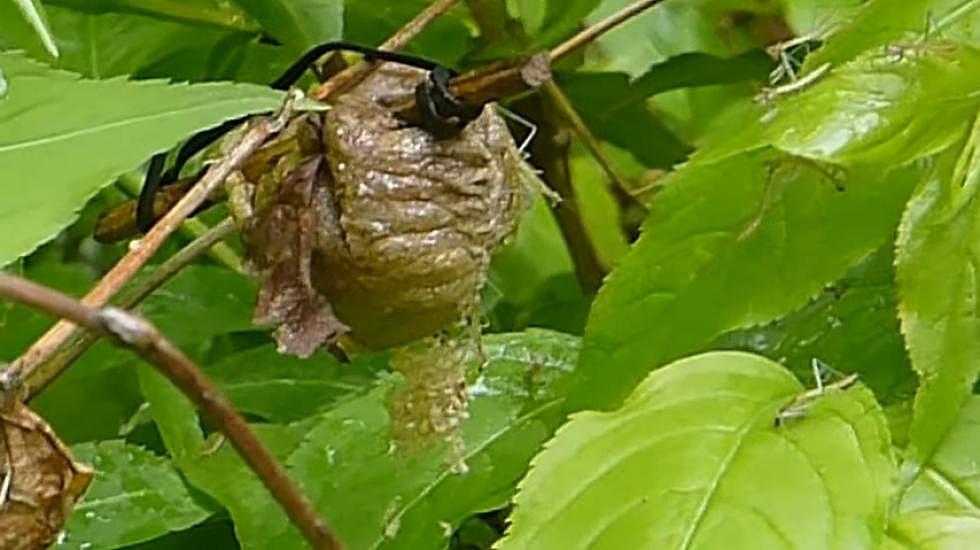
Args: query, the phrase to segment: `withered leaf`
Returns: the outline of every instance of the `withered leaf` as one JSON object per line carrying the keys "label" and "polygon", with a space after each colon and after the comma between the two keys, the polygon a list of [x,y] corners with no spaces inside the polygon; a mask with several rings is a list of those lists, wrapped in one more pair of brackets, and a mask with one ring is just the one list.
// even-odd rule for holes
{"label": "withered leaf", "polygon": [[311,199],[322,166],[322,156],[314,156],[304,160],[280,179],[264,207],[258,210],[246,229],[244,236],[248,247],[251,268],[259,274],[261,281],[254,317],[255,323],[277,325],[275,335],[281,351],[305,358],[346,330],[346,326],[336,319],[328,301],[313,288],[310,274],[312,249],[315,243],[317,215]]}
{"label": "withered leaf", "polygon": [[67,448],[45,422],[24,405],[15,402],[9,410],[0,414],[0,547],[4,550],[33,550],[45,548],[53,542],[75,504],[87,488],[93,476],[91,469],[75,461]]}

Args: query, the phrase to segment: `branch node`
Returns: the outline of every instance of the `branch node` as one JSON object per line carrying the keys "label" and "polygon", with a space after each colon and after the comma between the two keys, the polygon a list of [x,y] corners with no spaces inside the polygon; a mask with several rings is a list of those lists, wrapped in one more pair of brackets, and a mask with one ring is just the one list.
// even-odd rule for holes
{"label": "branch node", "polygon": [[144,320],[117,307],[108,306],[99,311],[99,320],[110,334],[125,344],[141,349],[148,347],[155,341],[157,335],[155,330]]}

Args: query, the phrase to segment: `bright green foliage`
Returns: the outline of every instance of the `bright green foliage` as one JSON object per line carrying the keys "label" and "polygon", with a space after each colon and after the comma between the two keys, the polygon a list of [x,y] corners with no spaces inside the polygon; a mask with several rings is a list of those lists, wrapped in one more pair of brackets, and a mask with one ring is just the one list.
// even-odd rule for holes
{"label": "bright green foliage", "polygon": [[702,347],[724,331],[772,320],[798,307],[864,255],[878,247],[892,231],[918,171],[909,168],[883,174],[854,170],[839,192],[818,166],[764,149],[714,163],[691,163],[673,174],[653,206],[640,239],[600,292],[589,317],[572,406],[577,408],[611,406],[621,399],[649,370]]}
{"label": "bright green foliage", "polygon": [[782,367],[758,356],[731,352],[706,354],[684,359],[655,372],[640,384],[620,409],[608,413],[578,412],[534,460],[530,474],[521,482],[509,534],[496,548],[503,550],[551,548],[872,548],[882,538],[893,469],[885,420],[869,391],[862,388],[832,391],[811,401],[792,402],[804,389]]}
{"label": "bright green foliage", "polygon": [[[560,217],[541,199],[526,212],[519,231],[494,258],[481,305],[487,363],[481,371],[474,356],[467,385],[471,405],[461,433],[467,474],[453,473],[452,450],[439,442],[410,457],[393,450],[390,392],[401,383],[385,351],[367,353],[345,345],[302,360],[278,354],[268,330],[251,322],[257,286],[251,278],[201,257],[136,308],[197,363],[240,412],[349,548],[431,550],[738,548],[928,549],[975,548],[980,537],[980,403],[975,396],[980,360],[976,288],[980,0],[673,0],[661,3],[554,64],[554,75],[603,152],[601,164],[576,130],[539,115],[548,103],[532,92],[502,103],[539,126],[538,140],[555,140],[550,159],[532,147],[529,164],[569,175]],[[92,241],[92,227],[102,213],[131,196],[147,157],[227,118],[275,109],[282,96],[264,87],[202,81],[269,83],[307,47],[329,39],[379,45],[433,0],[0,0],[0,264],[4,269],[81,297],[127,249]],[[230,445],[171,383],[131,352],[100,342],[29,403],[99,476],[71,519],[62,546],[82,549],[305,548],[298,532]],[[633,0],[465,0],[429,24],[403,49],[462,71],[538,52],[623,8]],[[13,361],[54,321],[50,316],[0,301],[0,361]],[[597,258],[606,275],[596,297],[578,281],[599,279],[584,258]],[[177,232],[153,261],[161,262],[189,240]],[[211,225],[228,212],[221,205],[198,216]],[[297,86],[308,89],[317,80],[311,72]]]}
{"label": "bright green foliage", "polygon": [[937,163],[909,201],[896,244],[896,267],[900,301],[899,313],[912,365],[921,378],[921,385],[915,401],[911,431],[910,474],[929,458],[956,417],[980,372],[980,311],[977,305],[980,288],[975,271],[980,233],[980,163],[979,155],[980,126],[975,126],[959,155],[950,154]]}
{"label": "bright green foliage", "polygon": [[815,365],[829,375],[833,371],[840,373],[859,373],[862,382],[874,391],[879,401],[888,404],[904,401],[912,397],[916,388],[916,376],[910,365],[895,313],[897,305],[891,242],[853,269],[843,278],[826,289],[804,307],[768,325],[735,331],[722,336],[709,346],[715,349],[737,348],[761,354],[783,364],[802,380],[812,380]]}
{"label": "bright green foliage", "polygon": [[903,515],[896,519],[890,527],[887,540],[883,548],[887,550],[967,550],[975,547],[980,537],[980,512],[958,509],[949,510],[925,510]]}
{"label": "bright green foliage", "polygon": [[[0,104],[0,124],[5,129],[0,144],[0,165],[8,176],[0,184],[0,191],[5,197],[0,210],[0,233],[6,235],[0,243],[0,267],[29,252],[64,228],[92,195],[122,173],[136,167],[152,154],[166,149],[188,133],[246,113],[273,109],[280,101],[277,92],[246,85],[214,84],[195,86],[173,86],[162,82],[86,81],[74,74],[48,69],[18,54],[2,53],[0,63],[8,81],[8,93]],[[91,152],[102,150],[112,153],[105,156]],[[111,109],[92,107],[112,105]]]}
{"label": "bright green foliage", "polygon": [[77,506],[59,547],[83,550],[93,548],[106,549],[122,547],[158,537],[171,531],[184,529],[205,519],[212,513],[193,497],[169,461],[142,448],[117,440],[108,440],[97,443],[88,443],[76,446],[72,450],[77,459],[94,467],[97,473],[93,484]]}
{"label": "bright green foliage", "polygon": [[777,103],[764,118],[773,120],[767,127],[768,134],[777,147],[792,154],[823,161],[846,165],[911,161],[941,151],[958,140],[971,121],[980,102],[973,77],[980,69],[980,51],[972,48],[925,44],[870,51],[839,67],[808,89]]}
{"label": "bright green foliage", "polygon": [[0,4],[0,21],[3,21],[4,25],[0,35],[6,35],[23,47],[32,47],[39,43],[45,52],[51,56],[57,57],[59,52],[47,20],[44,8],[38,0],[3,0]]}
{"label": "bright green foliage", "polygon": [[282,42],[299,51],[305,50],[317,44],[337,39],[341,36],[343,17],[343,2],[339,0],[235,0],[242,8],[256,19],[265,29]]}
{"label": "bright green foliage", "polygon": [[956,422],[946,433],[938,447],[923,468],[923,472],[901,497],[901,511],[908,512],[925,509],[954,509],[958,507],[980,511],[980,468],[976,460],[976,442],[980,432],[980,398],[970,397],[961,410]]}
{"label": "bright green foliage", "polygon": [[[471,513],[503,503],[533,455],[561,421],[557,384],[572,369],[578,345],[575,338],[543,331],[530,331],[520,334],[487,337],[484,344],[489,363],[470,389],[470,416],[463,429],[467,474],[453,474],[444,449],[438,447],[421,456],[409,457],[391,454],[385,396],[395,380],[389,377],[365,396],[345,401],[325,413],[288,425],[256,426],[269,448],[283,459],[290,472],[352,548],[435,548],[445,536],[445,529],[455,527]],[[158,374],[141,367],[141,383],[166,446],[189,481],[229,508],[244,548],[303,548],[297,533],[231,448],[208,452],[191,403]]]}

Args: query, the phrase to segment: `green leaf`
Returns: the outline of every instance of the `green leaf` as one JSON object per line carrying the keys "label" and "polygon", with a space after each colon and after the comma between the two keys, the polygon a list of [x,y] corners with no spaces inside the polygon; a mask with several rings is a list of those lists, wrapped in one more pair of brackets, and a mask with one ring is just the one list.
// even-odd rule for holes
{"label": "green leaf", "polygon": [[829,62],[836,65],[852,59],[862,52],[876,47],[894,45],[913,46],[933,37],[946,41],[951,40],[974,46],[980,45],[980,25],[980,13],[978,0],[924,0],[913,2],[892,3],[880,2],[866,2],[847,20],[848,24],[831,36],[824,45],[807,60],[807,66],[814,67]]}
{"label": "green leaf", "polygon": [[550,548],[576,549],[597,548],[872,548],[883,538],[893,468],[885,418],[870,392],[858,386],[845,391],[830,390],[798,409],[802,416],[774,426],[781,409],[803,390],[795,379],[779,365],[758,356],[734,352],[718,352],[683,359],[653,373],[639,385],[621,409],[608,413],[586,412],[576,414],[534,460],[530,473],[520,484],[507,536],[495,548],[502,550]]}
{"label": "green leaf", "polygon": [[980,512],[972,510],[951,509],[953,510],[922,510],[903,515],[895,519],[889,527],[887,543],[882,547],[886,550],[966,550],[975,547],[980,537]]}
{"label": "green leaf", "polygon": [[740,330],[724,335],[711,344],[711,349],[740,349],[761,354],[786,366],[801,380],[812,381],[814,361],[820,368],[827,367],[841,373],[857,373],[864,384],[874,391],[880,403],[889,404],[910,399],[914,395],[917,379],[908,359],[896,316],[897,298],[894,277],[893,243],[889,242],[853,269],[842,279],[833,283],[804,307],[768,325]]}
{"label": "green leaf", "polygon": [[258,415],[272,422],[289,422],[310,416],[329,407],[345,395],[361,392],[372,384],[377,373],[366,364],[350,365],[341,364],[327,352],[318,353],[308,360],[280,354],[272,344],[230,355],[206,369],[207,375],[217,382],[223,394],[240,410]]}
{"label": "green leaf", "polygon": [[[0,143],[0,163],[6,172],[18,176],[5,178],[0,184],[0,194],[7,197],[0,206],[0,232],[6,236],[0,243],[0,267],[30,252],[72,222],[78,211],[92,195],[125,171],[133,169],[151,155],[170,147],[185,135],[240,115],[274,109],[280,102],[281,94],[266,88],[242,84],[169,85],[163,82],[129,82],[119,79],[102,81],[84,80],[71,73],[49,69],[18,54],[0,52],[0,63],[9,81],[8,95],[0,103],[0,123],[5,128]],[[93,108],[93,105],[112,105],[111,109]]]}
{"label": "green leaf", "polygon": [[[453,474],[441,448],[412,459],[391,455],[386,395],[396,380],[390,377],[365,396],[344,401],[325,413],[290,425],[256,426],[268,447],[286,462],[289,472],[351,548],[435,548],[445,543],[445,530],[458,525],[472,513],[503,502],[525,471],[529,460],[562,420],[556,383],[570,372],[577,352],[577,339],[557,333],[530,329],[527,333],[487,336],[483,345],[489,361],[480,378],[470,386],[470,416],[463,428],[468,474]],[[193,410],[172,414],[189,405],[183,397],[168,391],[162,380],[147,396],[169,449],[182,457],[177,463],[190,481],[229,508],[242,548],[304,548],[302,540],[267,493],[227,445],[215,454],[202,454],[203,443]]]}
{"label": "green leaf", "polygon": [[342,38],[344,4],[342,0],[233,0],[260,23],[266,30],[280,41],[296,50],[303,51],[322,43]]}
{"label": "green leaf", "polygon": [[900,508],[901,512],[911,512],[924,509],[947,509],[962,508],[980,511],[980,478],[977,461],[977,442],[980,437],[980,397],[972,396],[962,408],[956,421],[946,433],[938,447],[913,483],[901,497]]}
{"label": "green leaf", "polygon": [[975,275],[980,247],[980,202],[976,193],[980,186],[980,116],[961,152],[954,149],[933,164],[933,169],[908,202],[896,244],[896,269],[899,292],[899,314],[912,365],[920,378],[920,386],[914,402],[909,454],[904,472],[908,476],[914,475],[936,450],[948,428],[953,424],[980,371],[980,284]]}
{"label": "green leaf", "polygon": [[204,520],[212,513],[195,501],[177,471],[169,461],[142,448],[117,440],[76,445],[72,450],[77,460],[93,466],[97,472],[94,481],[72,512],[58,547],[84,550],[90,548],[108,549],[121,547],[153,539],[172,531],[185,529]]}
{"label": "green leaf", "polygon": [[53,57],[58,57],[59,53],[57,46],[48,24],[44,8],[38,0],[0,0],[0,19],[3,23],[0,33],[10,36],[22,47],[29,47],[39,40],[46,53]]}
{"label": "green leaf", "polygon": [[532,51],[547,49],[555,45],[578,29],[582,24],[584,19],[600,4],[600,0],[548,0],[543,22],[540,29],[534,39],[534,43],[530,49]]}
{"label": "green leaf", "polygon": [[640,239],[607,280],[592,307],[569,405],[575,409],[615,406],[649,370],[701,348],[723,332],[770,321],[797,308],[867,254],[879,247],[893,232],[899,213],[919,174],[911,167],[888,172],[879,168],[852,170],[839,192],[818,166],[762,149],[711,163],[691,163],[670,175],[653,204]]}
{"label": "green leaf", "polygon": [[980,104],[974,77],[980,69],[980,51],[965,47],[926,44],[911,47],[905,51],[873,50],[831,72],[808,89],[777,102],[766,118],[771,119],[768,130],[775,146],[792,154],[818,160],[847,165],[859,163],[879,163],[883,165],[910,162],[942,150],[954,143],[966,128]]}

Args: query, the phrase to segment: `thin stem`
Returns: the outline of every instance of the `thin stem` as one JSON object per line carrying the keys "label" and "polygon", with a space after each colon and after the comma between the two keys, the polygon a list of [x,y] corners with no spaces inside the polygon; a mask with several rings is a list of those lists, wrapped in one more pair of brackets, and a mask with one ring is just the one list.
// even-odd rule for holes
{"label": "thin stem", "polygon": [[581,140],[620,192],[621,198],[627,198],[645,210],[646,208],[632,193],[633,186],[616,170],[611,161],[603,150],[600,142],[591,132],[588,127],[575,110],[571,102],[554,81],[547,81],[542,87],[547,97]]}
{"label": "thin stem", "polygon": [[658,4],[664,0],[639,0],[586,29],[571,38],[550,51],[549,56],[552,63],[556,61],[580,47],[594,40],[599,36],[644,11]]}
{"label": "thin stem", "polygon": [[[211,258],[224,265],[236,271],[241,271],[242,259],[240,255],[226,243],[218,242],[206,251]],[[179,232],[190,239],[197,239],[207,234],[212,229],[207,224],[195,218],[189,217],[180,225]],[[139,194],[140,188],[143,184],[142,179],[138,179],[130,172],[120,177],[118,181],[126,191],[135,196]]]}
{"label": "thin stem", "polygon": [[[400,50],[413,38],[435,19],[454,7],[461,0],[436,0],[419,13],[388,39],[380,45],[377,49],[392,51]],[[319,86],[310,93],[311,98],[322,101],[328,100],[360,81],[377,65],[363,61],[353,66],[348,68]]]}
{"label": "thin stem", "polygon": [[[92,308],[54,290],[18,277],[0,274],[0,296],[69,320],[100,336],[109,337],[117,344],[130,349],[142,357],[164,375],[197,405],[202,412],[227,438],[315,549],[340,550],[343,544],[316,512],[308,500],[290,480],[279,463],[263,445],[241,415],[237,413],[203,374],[198,366],[160,334],[155,327],[141,318],[114,307],[99,309]],[[4,371],[0,376],[6,379],[8,371]],[[0,384],[4,388],[10,384]]]}
{"label": "thin stem", "polygon": [[[146,278],[139,279],[134,286],[113,302],[119,307],[128,310],[133,308],[183,268],[223,239],[234,233],[237,229],[233,220],[229,217],[183,248],[164,262]],[[49,360],[38,366],[23,383],[28,401],[41,392],[71,364],[97,341],[97,336],[75,326],[65,342]]]}
{"label": "thin stem", "polygon": [[[81,301],[88,306],[102,306],[138,272],[160,247],[168,236],[209,197],[232,171],[238,166],[268,138],[282,129],[292,114],[292,97],[275,117],[259,119],[220,162],[211,166],[203,178],[192,187],[188,192],[99,282]],[[72,322],[61,320],[38,340],[6,370],[12,379],[19,382],[25,380],[36,367],[46,361],[65,341],[73,329]]]}

